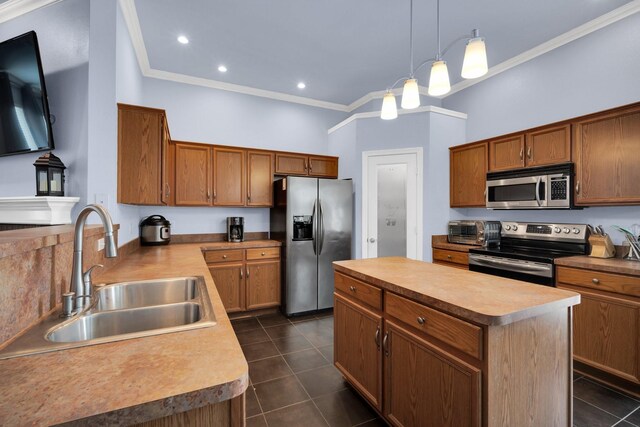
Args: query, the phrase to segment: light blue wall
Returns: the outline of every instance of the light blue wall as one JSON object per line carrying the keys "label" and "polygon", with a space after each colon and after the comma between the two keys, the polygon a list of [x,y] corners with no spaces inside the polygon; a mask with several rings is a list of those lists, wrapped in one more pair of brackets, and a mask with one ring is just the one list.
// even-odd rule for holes
{"label": "light blue wall", "polygon": [[443,234],[448,220],[448,197],[449,193],[448,176],[448,146],[464,143],[465,120],[432,112],[401,115],[394,121],[385,121],[376,117],[358,119],[335,131],[329,136],[329,147],[331,154],[340,156],[340,178],[353,178],[355,192],[353,254],[357,259],[362,257],[362,238],[363,233],[361,221],[362,211],[362,153],[366,151],[383,150],[419,147],[423,148],[423,216],[422,220],[423,230],[423,260],[431,260],[431,234]]}
{"label": "light blue wall", "polygon": [[[54,152],[67,165],[65,193],[70,196],[79,196],[81,200],[75,211],[86,202],[87,186],[87,142],[88,134],[87,117],[88,95],[89,4],[82,0],[67,0],[3,23],[0,27],[0,40],[5,40],[32,30],[37,32],[48,95],[51,114],[56,117],[53,133],[56,148]],[[33,163],[42,153],[18,155],[0,158],[0,197],[13,196],[35,196],[35,170]]]}
{"label": "light blue wall", "polygon": [[[473,141],[574,117],[626,104],[640,101],[640,86],[638,78],[640,67],[640,14],[636,14],[494,77],[444,99],[443,107],[467,113],[467,141]],[[593,207],[578,211],[489,211],[485,209],[456,209],[451,212],[452,218],[470,218],[603,224],[618,244],[623,236],[611,229],[611,225],[629,226],[640,222],[640,206],[627,207]]]}

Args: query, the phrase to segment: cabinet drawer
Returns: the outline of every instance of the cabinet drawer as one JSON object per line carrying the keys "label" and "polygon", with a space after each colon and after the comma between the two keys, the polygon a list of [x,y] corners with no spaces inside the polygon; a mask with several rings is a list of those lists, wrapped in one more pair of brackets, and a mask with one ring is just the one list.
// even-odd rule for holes
{"label": "cabinet drawer", "polygon": [[240,261],[244,260],[244,250],[240,249],[236,249],[234,250],[213,250],[205,251],[204,255],[206,262],[213,263],[219,262]]}
{"label": "cabinet drawer", "polygon": [[585,270],[559,266],[557,269],[557,282],[567,284],[632,296],[640,297],[640,277],[629,276],[611,273],[607,273],[591,270]]}
{"label": "cabinet drawer", "polygon": [[482,329],[477,326],[435,310],[386,291],[385,298],[385,312],[390,315],[421,331],[478,359],[482,359]]}
{"label": "cabinet drawer", "polygon": [[381,289],[366,284],[360,281],[344,275],[340,273],[335,273],[334,278],[335,278],[334,283],[335,289],[374,308],[381,310],[382,308],[382,293]]}
{"label": "cabinet drawer", "polygon": [[272,247],[268,248],[261,248],[247,249],[247,260],[253,260],[275,258],[279,258],[280,254],[280,249],[277,247]]}
{"label": "cabinet drawer", "polygon": [[468,253],[464,252],[450,251],[452,250],[435,249],[434,247],[433,252],[433,257],[434,261],[438,261],[457,264],[461,265],[468,266]]}

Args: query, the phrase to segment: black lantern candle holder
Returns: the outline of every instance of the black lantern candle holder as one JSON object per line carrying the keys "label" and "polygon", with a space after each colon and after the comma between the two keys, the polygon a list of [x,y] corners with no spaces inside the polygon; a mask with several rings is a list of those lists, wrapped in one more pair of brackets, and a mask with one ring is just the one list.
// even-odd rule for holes
{"label": "black lantern candle holder", "polygon": [[64,172],[65,166],[58,157],[49,152],[38,158],[34,164],[36,168],[36,196],[64,196],[64,180],[65,182]]}

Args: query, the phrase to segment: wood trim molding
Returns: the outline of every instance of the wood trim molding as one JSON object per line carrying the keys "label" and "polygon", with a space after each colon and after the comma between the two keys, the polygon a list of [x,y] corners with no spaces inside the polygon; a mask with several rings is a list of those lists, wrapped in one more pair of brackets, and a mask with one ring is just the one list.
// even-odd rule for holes
{"label": "wood trim molding", "polygon": [[[434,106],[429,105],[410,110],[402,109],[398,109],[398,115],[421,113],[428,112],[440,114],[467,120],[467,114]],[[328,130],[328,134],[331,134],[336,131],[357,119],[374,118],[380,116],[380,111],[374,111],[370,112],[358,113],[352,115],[334,126]]]}
{"label": "wood trim molding", "polygon": [[0,23],[2,23],[18,17],[25,14],[43,7],[59,2],[60,0],[9,0],[0,5]]}

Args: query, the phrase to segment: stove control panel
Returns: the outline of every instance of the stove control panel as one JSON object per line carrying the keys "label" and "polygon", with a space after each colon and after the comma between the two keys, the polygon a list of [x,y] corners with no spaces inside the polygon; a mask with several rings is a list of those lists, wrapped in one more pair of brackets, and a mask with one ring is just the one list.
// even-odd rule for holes
{"label": "stove control panel", "polygon": [[583,243],[587,241],[588,237],[588,230],[586,224],[557,224],[535,223],[525,223],[519,222],[503,221],[501,235],[503,237],[527,239],[555,241],[567,241],[577,243]]}

